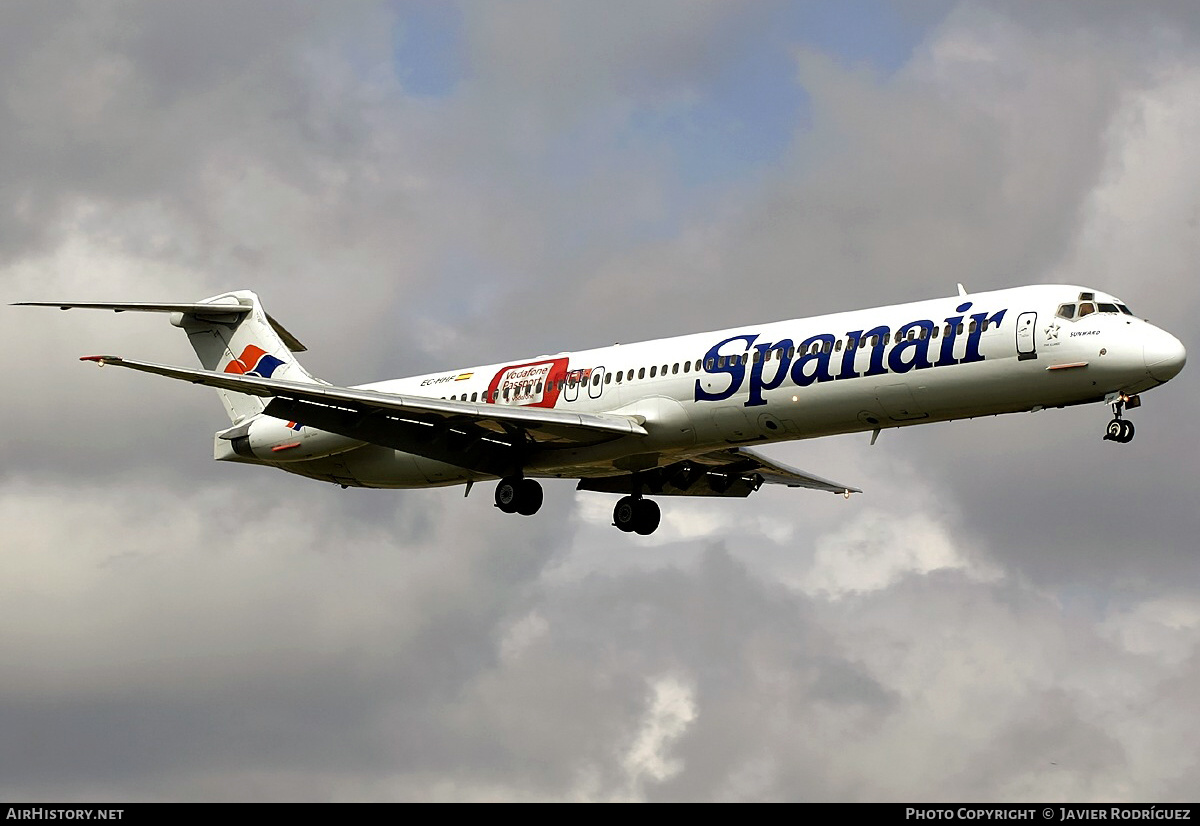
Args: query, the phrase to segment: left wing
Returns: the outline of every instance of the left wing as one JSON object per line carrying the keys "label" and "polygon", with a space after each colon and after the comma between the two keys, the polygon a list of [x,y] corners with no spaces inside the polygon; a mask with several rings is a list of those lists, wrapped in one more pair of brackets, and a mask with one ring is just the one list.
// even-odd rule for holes
{"label": "left wing", "polygon": [[592,445],[623,437],[648,435],[639,417],[610,414],[580,413],[553,409],[448,400],[204,370],[190,369],[124,359],[116,356],[88,356],[80,360],[127,368],[236,392],[270,398],[264,414],[487,473],[509,474],[520,452],[539,447]]}

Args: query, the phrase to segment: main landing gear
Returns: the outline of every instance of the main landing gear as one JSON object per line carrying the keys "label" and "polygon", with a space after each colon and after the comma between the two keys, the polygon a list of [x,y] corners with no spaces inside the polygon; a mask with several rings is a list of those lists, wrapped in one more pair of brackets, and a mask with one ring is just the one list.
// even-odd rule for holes
{"label": "main landing gear", "polygon": [[623,532],[634,532],[640,535],[648,535],[653,533],[660,524],[661,514],[658,505],[652,501],[633,496],[626,496],[619,500],[614,509],[613,518],[613,525]]}
{"label": "main landing gear", "polygon": [[1103,439],[1123,443],[1128,443],[1133,439],[1135,430],[1133,423],[1123,418],[1123,412],[1126,407],[1133,408],[1140,406],[1140,398],[1136,396],[1127,396],[1119,394],[1109,402],[1114,411],[1114,417],[1107,426]]}
{"label": "main landing gear", "polygon": [[517,513],[527,516],[535,514],[541,507],[543,500],[543,491],[541,486],[536,480],[517,477],[507,477],[500,480],[495,491],[495,506],[505,513]]}

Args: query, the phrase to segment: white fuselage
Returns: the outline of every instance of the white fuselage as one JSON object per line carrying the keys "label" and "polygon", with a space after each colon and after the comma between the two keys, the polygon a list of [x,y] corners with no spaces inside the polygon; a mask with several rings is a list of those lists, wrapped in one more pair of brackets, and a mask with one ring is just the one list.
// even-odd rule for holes
{"label": "white fuselage", "polygon": [[[503,405],[521,405],[638,417],[650,436],[628,436],[594,444],[542,448],[530,454],[524,473],[544,477],[606,476],[662,466],[716,449],[1100,401],[1117,393],[1132,396],[1167,381],[1183,367],[1183,347],[1174,336],[1134,316],[1113,296],[1078,286],[1039,285],[770,323],[465,368],[365,385],[375,391]],[[272,419],[257,428],[261,462],[340,484],[376,487],[424,487],[487,478],[475,471]],[[277,434],[279,444],[303,443],[282,462],[271,453]],[[1063,317],[1063,306],[1073,306],[1072,319]]]}

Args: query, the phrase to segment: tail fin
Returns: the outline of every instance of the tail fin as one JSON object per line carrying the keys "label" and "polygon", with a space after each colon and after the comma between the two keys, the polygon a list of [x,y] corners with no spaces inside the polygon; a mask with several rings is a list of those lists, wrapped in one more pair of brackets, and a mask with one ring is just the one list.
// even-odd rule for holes
{"label": "tail fin", "polygon": [[[317,382],[296,360],[293,354],[306,349],[299,341],[264,311],[257,295],[250,291],[235,291],[204,299],[191,310],[172,312],[171,323],[185,331],[203,367],[209,370],[312,383]],[[235,424],[261,412],[266,404],[262,398],[219,389],[218,392],[231,420]],[[233,312],[221,312],[221,305],[238,306]],[[213,313],[198,309],[199,305],[213,305]]]}
{"label": "tail fin", "polygon": [[[203,367],[210,370],[319,384],[295,359],[292,354],[306,349],[299,341],[264,311],[256,294],[250,291],[232,291],[193,303],[169,303],[17,302],[21,305],[57,307],[64,310],[75,308],[104,309],[120,312],[128,311],[170,313],[171,323],[185,331]],[[221,399],[231,420],[236,424],[262,411],[266,404],[259,397],[218,389]]]}

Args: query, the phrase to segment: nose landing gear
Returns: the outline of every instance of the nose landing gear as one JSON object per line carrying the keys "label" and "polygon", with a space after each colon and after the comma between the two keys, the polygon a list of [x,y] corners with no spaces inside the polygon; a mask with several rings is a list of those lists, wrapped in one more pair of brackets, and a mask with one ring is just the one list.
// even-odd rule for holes
{"label": "nose landing gear", "polygon": [[1134,408],[1140,405],[1140,398],[1136,396],[1127,396],[1123,394],[1117,394],[1108,401],[1113,410],[1114,417],[1107,426],[1103,439],[1120,443],[1127,443],[1133,440],[1135,430],[1133,423],[1123,418],[1123,412],[1127,407]]}

